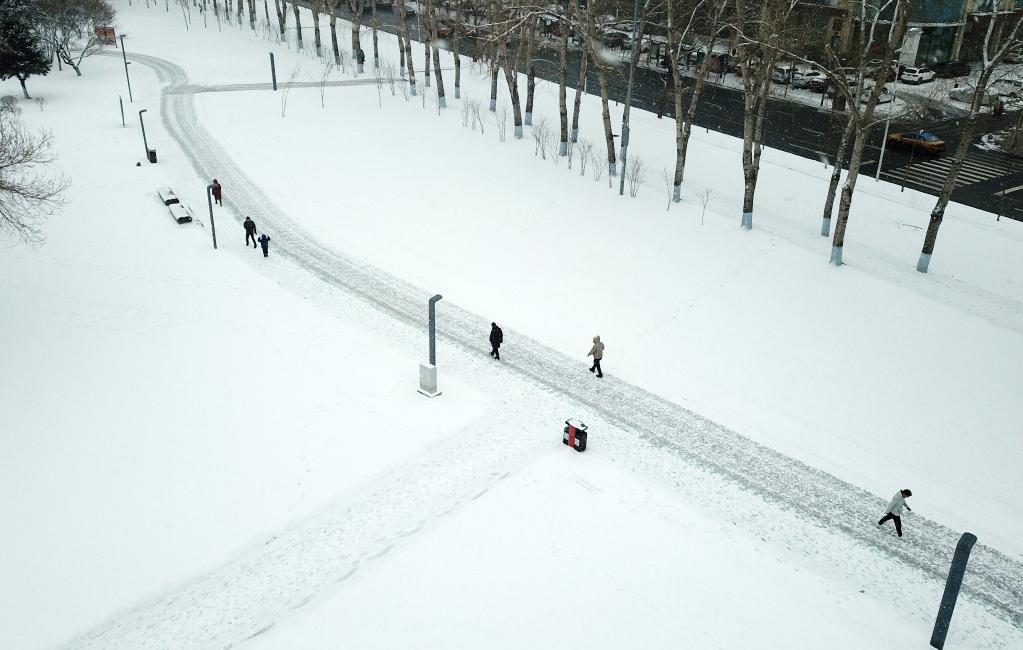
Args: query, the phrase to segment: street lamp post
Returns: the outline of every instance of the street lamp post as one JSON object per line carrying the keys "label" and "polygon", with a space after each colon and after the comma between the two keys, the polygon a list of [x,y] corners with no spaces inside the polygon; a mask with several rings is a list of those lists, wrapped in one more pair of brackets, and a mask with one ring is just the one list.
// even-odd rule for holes
{"label": "street lamp post", "polygon": [[[640,0],[635,0],[634,5],[631,58],[627,91],[623,113],[621,148],[620,159],[621,157],[620,184],[619,193],[621,197],[624,193],[625,177],[627,159],[627,151],[629,140],[629,117],[636,65],[639,54],[637,48],[641,47],[637,41],[637,26],[639,18]],[[648,4],[650,0],[646,0],[644,7]]]}
{"label": "street lamp post", "polygon": [[126,54],[124,46],[124,37],[123,35],[120,36],[122,56],[124,61],[125,70],[130,102],[133,103],[133,98],[130,83],[130,78],[128,68],[129,63],[126,59]]}
{"label": "street lamp post", "polygon": [[436,303],[442,299],[442,295],[438,294],[430,298],[428,304],[429,364],[420,364],[420,372],[418,392],[432,398],[442,394],[438,391],[436,360],[436,344],[435,340],[436,332]]}
{"label": "street lamp post", "polygon": [[142,109],[138,111],[144,144],[146,158],[149,159],[149,149],[148,145],[144,126],[143,113],[149,109]]}
{"label": "street lamp post", "polygon": [[215,230],[214,214],[213,210],[212,193],[213,185],[208,183],[207,190],[208,202],[212,236],[214,249],[217,250],[217,242]]}
{"label": "street lamp post", "polygon": [[875,175],[875,182],[879,181],[879,178],[882,168],[884,156],[886,150],[887,140],[890,124],[890,116],[885,122],[885,126],[881,149],[877,169]]}

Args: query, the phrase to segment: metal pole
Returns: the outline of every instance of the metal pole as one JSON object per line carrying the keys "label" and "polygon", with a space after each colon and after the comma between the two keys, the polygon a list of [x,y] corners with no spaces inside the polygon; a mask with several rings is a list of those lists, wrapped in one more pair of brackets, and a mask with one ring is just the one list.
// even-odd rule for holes
{"label": "metal pole", "polygon": [[970,553],[977,540],[976,536],[966,531],[961,537],[956,548],[932,634],[930,645],[939,650],[943,648],[953,612],[962,583]]}
{"label": "metal pole", "polygon": [[435,304],[444,297],[438,293],[429,299],[428,307],[429,329],[429,364],[436,367],[436,349],[435,334],[436,312]]}
{"label": "metal pole", "polygon": [[887,139],[889,131],[890,122],[890,118],[886,119],[883,139],[877,168],[875,176],[875,181],[879,181],[879,177],[882,169],[884,155],[886,150]]}
{"label": "metal pole", "polygon": [[142,114],[149,109],[143,109],[138,112],[139,114],[140,122],[144,143],[145,151],[145,155],[148,160],[149,157],[149,149],[146,137],[143,118]]}
{"label": "metal pole", "polygon": [[122,127],[126,127],[125,120],[123,102],[123,97],[119,95],[119,99],[120,109],[122,120]]}
{"label": "metal pole", "polygon": [[277,89],[277,83],[275,67],[275,61],[273,52],[270,52],[269,57],[270,55],[270,61],[272,78],[272,82],[273,90],[276,91]]}
{"label": "metal pole", "polygon": [[619,193],[621,197],[624,193],[625,177],[627,161],[627,151],[629,140],[629,117],[636,65],[638,44],[637,39],[637,28],[640,0],[635,0],[634,5],[633,24],[632,47],[630,61],[630,67],[626,98],[623,113],[621,148],[620,156],[621,160],[620,181]]}
{"label": "metal pole", "polygon": [[211,224],[211,229],[214,249],[217,250],[217,242],[216,238],[214,217],[212,199],[212,193],[213,185],[208,183],[207,190],[210,220]]}
{"label": "metal pole", "polygon": [[124,35],[120,36],[122,56],[123,56],[125,70],[130,102],[133,103],[133,99],[132,92],[130,84],[130,78],[128,68],[129,63],[126,59],[126,52],[124,46]]}

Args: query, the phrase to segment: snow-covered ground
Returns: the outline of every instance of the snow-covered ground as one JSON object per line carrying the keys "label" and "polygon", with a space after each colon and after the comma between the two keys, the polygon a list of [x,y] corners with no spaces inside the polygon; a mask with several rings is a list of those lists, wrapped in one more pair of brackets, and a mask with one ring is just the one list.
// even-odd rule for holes
{"label": "snow-covered ground", "polygon": [[[216,209],[220,251],[210,249],[208,223],[177,226],[153,194],[169,183],[205,218],[205,182],[161,122],[160,80],[140,58],[130,67],[136,99],[122,129],[115,95],[125,93],[120,58],[95,57],[78,80],[68,73],[30,80],[30,90],[48,99],[44,112],[22,101],[27,123],[52,129],[74,188],[68,210],[50,220],[44,247],[8,246],[2,260],[0,409],[5,415],[0,514],[16,535],[4,535],[0,565],[13,647],[47,647],[77,637],[70,647],[139,647],[142,640],[179,638],[167,647],[221,647],[263,630],[250,647],[553,646],[746,647],[768,630],[776,648],[924,645],[943,584],[876,546],[864,545],[827,521],[808,521],[587,412],[587,404],[495,364],[481,354],[441,344],[442,397],[430,402],[413,392],[423,333],[319,279],[273,247],[294,244],[295,231],[272,232],[270,259],[242,247],[238,187],[225,183],[225,207]],[[711,132],[694,135],[684,203],[665,211],[668,188],[658,178],[672,163],[672,122],[634,111],[631,152],[651,170],[636,199],[621,198],[590,174],[535,157],[533,142],[499,142],[492,118],[483,133],[463,127],[447,73],[449,108],[443,113],[374,85],[329,87],[292,89],[283,119],[280,91],[244,90],[193,94],[198,119],[265,195],[323,246],[441,294],[449,301],[504,325],[512,354],[517,333],[581,359],[594,332],[608,343],[605,370],[883,498],[911,486],[914,510],[1014,557],[1023,557],[1020,492],[1023,283],[1020,226],[962,206],[951,205],[928,277],[912,270],[932,197],[861,180],[841,270],[827,266],[828,241],[815,235],[827,169],[785,153],[767,151],[752,234],[737,230],[741,184],[737,141]],[[318,79],[322,68],[313,58],[265,41],[246,27],[185,24],[178,14],[117,2],[129,52],[174,61],[194,84],[214,86],[268,82],[267,48],[277,53],[278,78]],[[965,647],[1012,648],[1023,643],[1020,630],[967,597],[957,610],[951,636]],[[592,424],[591,450],[575,456],[558,443],[560,419],[575,415]],[[136,111],[143,108],[160,164],[134,167],[142,152]],[[556,88],[539,83],[535,121],[556,119]],[[582,134],[600,147],[599,102],[585,98]],[[487,83],[464,63],[462,97],[485,100]],[[385,56],[396,50],[393,38],[381,35]],[[697,194],[712,191],[705,218]],[[914,542],[913,514],[901,545]]]}

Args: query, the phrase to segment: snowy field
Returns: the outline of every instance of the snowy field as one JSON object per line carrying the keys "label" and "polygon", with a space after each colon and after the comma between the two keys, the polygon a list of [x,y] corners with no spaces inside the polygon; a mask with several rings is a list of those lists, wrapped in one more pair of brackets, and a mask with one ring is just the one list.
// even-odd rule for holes
{"label": "snowy field", "polygon": [[[535,157],[530,127],[524,141],[499,141],[492,117],[483,133],[464,127],[447,69],[448,108],[439,116],[431,88],[425,105],[374,84],[331,86],[292,89],[283,119],[280,92],[219,88],[268,82],[267,50],[276,52],[279,79],[317,80],[323,68],[314,58],[232,25],[204,27],[196,12],[188,32],[181,15],[117,2],[121,27],[134,60],[127,129],[121,127],[116,95],[126,95],[119,52],[86,60],[81,79],[66,71],[28,82],[46,109],[20,101],[26,123],[53,131],[62,166],[74,181],[69,206],[46,225],[47,243],[35,249],[5,241],[0,275],[3,437],[0,513],[8,527],[0,555],[0,608],[12,613],[3,648],[252,647],[742,647],[822,648],[925,647],[943,582],[896,558],[900,545],[914,545],[916,514],[977,537],[1017,562],[1023,558],[1023,505],[1019,502],[1023,372],[1023,232],[1018,224],[952,204],[927,277],[913,271],[932,197],[863,179],[856,195],[842,269],[827,265],[830,242],[816,235],[828,169],[815,162],[768,149],[751,234],[738,230],[741,195],[740,141],[713,133],[694,134],[683,204],[670,207],[659,170],[673,166],[672,122],[636,110],[629,153],[650,169],[635,200],[566,165]],[[915,491],[903,541],[868,521],[808,520],[613,423],[589,406],[619,388],[612,382],[589,398],[523,377],[514,364],[517,337],[577,358],[581,384],[588,385],[584,355],[595,332],[605,339],[608,380],[634,384],[885,500],[900,486]],[[415,394],[416,366],[426,354],[423,330],[316,276],[294,253],[300,235],[430,292],[442,293],[440,329],[463,309],[503,325],[509,345],[502,366],[488,359],[482,330],[477,351],[440,344],[442,397],[431,401]],[[218,252],[211,248],[203,177],[172,135],[156,59],[180,65],[195,88],[176,89],[237,168],[213,171],[224,182],[225,208],[217,208]],[[1023,629],[969,597],[960,600],[947,647],[1023,647]],[[252,215],[273,237],[269,260],[242,246],[243,181],[257,186],[283,214]],[[203,223],[175,225],[153,193],[169,183],[195,208]],[[559,443],[561,420],[571,415],[591,424],[591,450],[573,455]],[[538,82],[535,121],[557,122],[557,88]],[[584,98],[582,136],[601,148],[599,99]],[[462,96],[487,102],[488,82],[465,61]],[[138,111],[160,164],[142,164]],[[393,37],[380,35],[385,58],[397,53]],[[883,538],[866,545],[844,525]],[[697,193],[712,190],[705,217]],[[21,94],[9,80],[0,94]]]}

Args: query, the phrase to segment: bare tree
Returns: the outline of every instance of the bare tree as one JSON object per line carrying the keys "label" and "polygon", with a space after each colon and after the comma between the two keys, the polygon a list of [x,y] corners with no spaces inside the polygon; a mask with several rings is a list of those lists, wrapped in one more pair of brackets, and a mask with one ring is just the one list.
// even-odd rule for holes
{"label": "bare tree", "polygon": [[363,14],[363,4],[364,0],[349,0],[349,7],[351,14],[351,40],[352,56],[356,58],[361,47],[360,36]]}
{"label": "bare tree", "polygon": [[439,56],[437,22],[437,11],[433,0],[426,0],[428,26],[429,30],[429,37],[432,43],[432,47],[433,65],[436,83],[438,109],[442,109],[446,107],[446,99],[442,73]]}
{"label": "bare tree", "polygon": [[336,26],[337,16],[337,11],[340,4],[340,0],[328,0],[328,8],[330,16],[329,20],[331,44],[334,58],[334,62],[336,66],[340,66],[341,61],[340,52],[337,36],[337,30]]}
{"label": "bare tree", "polygon": [[607,158],[607,167],[609,176],[614,176],[616,172],[616,156],[608,96],[608,75],[615,71],[600,40],[596,19],[596,2],[589,2],[587,6],[585,46],[588,54],[594,65],[597,75],[602,107],[602,112]]}
{"label": "bare tree", "polygon": [[[870,65],[863,61],[859,67],[855,86],[851,90],[847,83],[838,84],[838,88],[846,97],[850,114],[855,116],[855,128],[848,173],[842,189],[836,225],[832,243],[831,264],[842,265],[844,242],[854,190],[862,160],[867,135],[873,124],[873,115],[884,86],[883,80],[887,73],[886,65],[878,66],[874,73],[873,85],[869,90],[864,87]],[[883,63],[890,61],[896,49],[902,43],[908,24],[909,0],[886,0],[881,7],[868,6],[868,2],[861,0],[859,7],[860,42],[858,52],[870,51],[870,43],[876,42],[883,36],[883,49],[880,59]]]}
{"label": "bare tree", "polygon": [[48,133],[31,133],[21,125],[15,113],[0,110],[0,232],[12,233],[24,242],[39,243],[43,238],[40,228],[42,221],[63,204],[63,196],[70,183],[65,177],[51,170],[55,157],[52,150],[52,136]]}
{"label": "bare tree", "polygon": [[700,191],[697,195],[701,205],[701,226],[703,226],[705,222],[705,216],[707,208],[712,200],[713,192],[713,188],[707,187]]}
{"label": "bare tree", "polygon": [[510,17],[501,0],[495,0],[495,14],[501,27],[498,34],[498,53],[499,63],[503,70],[508,88],[512,106],[512,112],[514,127],[514,137],[520,140],[523,136],[523,120],[517,81],[518,73],[518,64],[517,57],[509,56],[508,45],[508,37],[514,22]]}
{"label": "bare tree", "polygon": [[[573,106],[573,113],[570,137],[570,142],[578,142],[579,124],[579,119],[581,107],[581,99],[582,95],[586,90],[588,78],[588,66],[589,58],[586,54],[586,50],[583,49],[580,57],[580,70],[575,91]],[[583,39],[588,38],[583,30],[578,30]],[[584,49],[587,43],[584,39]]]}
{"label": "bare tree", "polygon": [[286,109],[288,97],[294,81],[295,81],[300,73],[300,67],[296,66],[290,75],[288,80],[284,85],[282,96],[281,110],[282,118],[286,117]]}
{"label": "bare tree", "polygon": [[[667,30],[669,65],[674,86],[674,99],[676,131],[676,163],[673,180],[673,202],[681,201],[681,192],[692,126],[711,63],[715,58],[713,53],[719,32],[723,26],[722,19],[730,0],[700,0],[694,3],[674,0],[667,0]],[[688,38],[694,41],[697,49],[702,47],[705,51],[704,60],[698,65],[695,82],[689,92],[689,103],[687,108],[685,102],[687,90],[684,85],[679,62],[680,57],[689,53],[683,53],[683,48]],[[717,59],[720,65],[725,65],[722,57]]]}
{"label": "bare tree", "polygon": [[[286,34],[287,14],[287,7],[285,1],[282,8],[282,0],[274,0],[276,14],[277,16],[280,36],[284,38]],[[219,21],[219,13],[216,1],[214,1],[214,9]],[[337,0],[330,0],[336,5]]]}
{"label": "bare tree", "polygon": [[592,157],[593,143],[587,140],[583,140],[577,143],[577,145],[579,152],[580,175],[585,175],[587,166]]}
{"label": "bare tree", "polygon": [[45,33],[49,46],[60,61],[72,67],[78,76],[81,76],[80,66],[83,59],[92,54],[102,45],[102,38],[95,28],[113,25],[115,13],[111,6],[104,0],[40,0],[39,7],[45,16]]}
{"label": "bare tree", "polygon": [[526,84],[526,99],[524,121],[525,125],[532,125],[533,108],[535,88],[535,58],[537,31],[538,15],[535,11],[531,11],[524,20],[523,27],[525,34],[525,44]]}
{"label": "bare tree", "polygon": [[321,108],[325,108],[325,90],[330,76],[335,66],[333,62],[328,60],[323,61],[320,79],[319,78],[318,88],[321,99]]}
{"label": "bare tree", "polygon": [[569,33],[572,28],[572,22],[578,0],[564,0],[565,15],[557,17],[560,31],[560,44],[559,51],[560,55],[559,68],[559,106],[560,128],[559,156],[565,156],[569,154],[569,134],[567,102],[567,88],[566,84],[567,78],[568,46]]}
{"label": "bare tree", "polygon": [[379,60],[379,44],[378,33],[379,23],[377,11],[377,0],[371,0],[372,4],[371,15],[371,30],[373,49],[374,69],[379,70],[380,65]]}
{"label": "bare tree", "polygon": [[798,0],[764,0],[752,3],[747,0],[735,0],[735,29],[741,36],[736,50],[741,72],[744,94],[743,145],[742,159],[744,182],[743,210],[741,226],[748,230],[752,228],[754,198],[758,177],[764,137],[764,123],[771,81],[771,71],[778,56],[785,24]]}
{"label": "bare tree", "polygon": [[960,172],[971,144],[991,76],[1011,45],[1016,42],[1023,18],[1011,10],[1003,11],[995,9],[989,20],[981,49],[982,61],[982,68],[974,90],[969,113],[962,128],[959,143],[941,191],[931,214],[922,249],[916,267],[917,271],[927,273],[943,217]]}
{"label": "bare tree", "polygon": [[300,11],[298,3],[294,0],[293,0],[292,5],[296,28],[297,40],[297,45],[299,50],[303,49],[303,37],[300,16]]}
{"label": "bare tree", "polygon": [[629,187],[629,191],[630,197],[634,198],[637,196],[640,186],[646,181],[646,169],[643,160],[636,156],[631,162],[627,168],[625,174]]}
{"label": "bare tree", "polygon": [[410,38],[406,18],[405,0],[397,0],[397,5],[399,13],[399,40],[401,44],[404,60],[407,67],[407,76],[409,83],[409,92],[414,97],[417,93],[416,84],[413,64]]}
{"label": "bare tree", "polygon": [[322,57],[322,46],[319,20],[323,7],[323,0],[313,0],[309,4],[312,14],[312,18],[314,30],[314,46],[317,57]]}
{"label": "bare tree", "polygon": [[499,139],[500,142],[505,142],[506,138],[508,121],[508,111],[507,106],[502,106],[500,111],[495,112],[495,119],[498,131]]}

